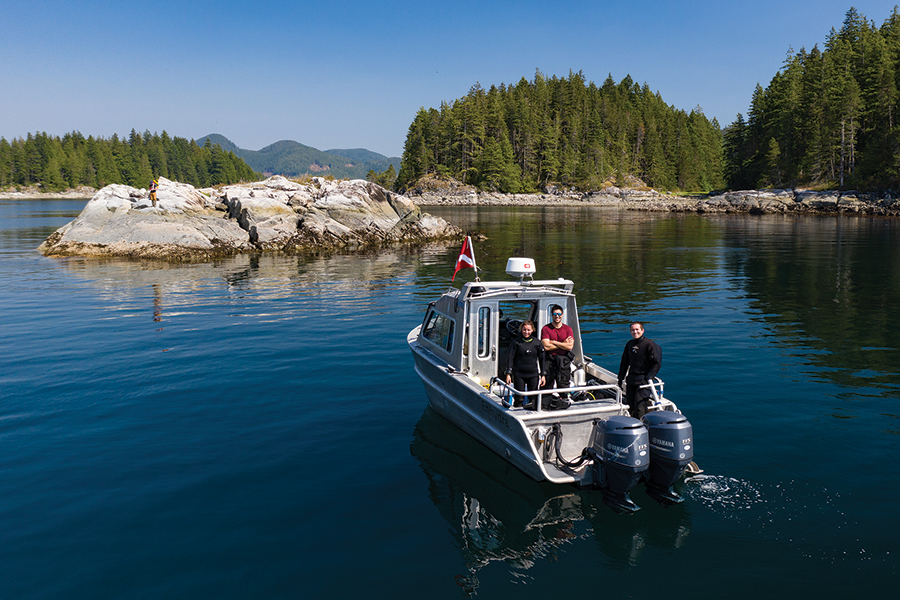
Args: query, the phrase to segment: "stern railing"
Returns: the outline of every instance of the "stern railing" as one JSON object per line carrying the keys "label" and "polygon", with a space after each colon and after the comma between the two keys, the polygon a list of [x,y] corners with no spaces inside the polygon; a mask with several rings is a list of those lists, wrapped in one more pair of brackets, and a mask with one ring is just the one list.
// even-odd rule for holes
{"label": "stern railing", "polygon": [[[530,391],[519,391],[499,377],[493,377],[490,382],[490,391],[500,397],[502,405],[507,408],[511,408],[514,396],[527,397],[538,397],[533,410],[537,412],[542,412],[542,396],[557,393],[567,393],[571,394],[586,393],[591,394],[596,391],[614,391],[616,403],[622,404],[622,390],[615,384],[596,384],[575,386],[564,388],[554,388]],[[495,392],[495,385],[500,389]]]}

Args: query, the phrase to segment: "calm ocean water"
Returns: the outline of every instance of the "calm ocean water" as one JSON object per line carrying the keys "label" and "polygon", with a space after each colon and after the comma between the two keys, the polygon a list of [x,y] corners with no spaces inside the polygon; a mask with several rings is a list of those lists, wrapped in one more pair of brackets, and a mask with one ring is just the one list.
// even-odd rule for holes
{"label": "calm ocean water", "polygon": [[631,319],[640,319],[665,352],[660,377],[694,426],[697,460],[707,474],[681,487],[686,503],[663,509],[639,489],[631,495],[643,509],[634,515],[616,515],[593,493],[532,482],[427,409],[424,390],[414,373],[404,335],[420,322],[425,305],[447,287],[459,247],[443,245],[358,256],[244,257],[193,265],[42,257],[34,250],[46,236],[81,212],[82,201],[0,201],[0,598],[452,598],[590,597],[677,598],[840,597],[862,593],[889,594],[900,579],[897,461],[900,457],[900,220],[841,217],[704,216],[630,213],[594,208],[436,208],[429,211],[489,237],[475,248],[485,278],[501,278],[508,255],[535,257],[539,276],[575,279],[587,351],[602,364],[616,366]]}

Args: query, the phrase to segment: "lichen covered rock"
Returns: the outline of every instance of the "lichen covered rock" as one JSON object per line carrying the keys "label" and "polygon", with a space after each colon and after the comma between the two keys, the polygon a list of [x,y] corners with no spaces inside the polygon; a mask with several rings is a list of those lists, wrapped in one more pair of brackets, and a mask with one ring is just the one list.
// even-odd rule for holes
{"label": "lichen covered rock", "polygon": [[110,185],[98,191],[77,218],[51,235],[38,249],[45,255],[125,256],[179,260],[204,260],[218,256],[247,252],[350,248],[398,243],[414,243],[459,237],[462,233],[458,228],[424,213],[407,198],[394,194],[375,184],[361,180],[333,181],[315,178],[305,185],[275,175],[265,181],[227,186],[220,189],[197,190],[191,186],[159,178],[158,206],[152,207],[146,191],[120,185]]}

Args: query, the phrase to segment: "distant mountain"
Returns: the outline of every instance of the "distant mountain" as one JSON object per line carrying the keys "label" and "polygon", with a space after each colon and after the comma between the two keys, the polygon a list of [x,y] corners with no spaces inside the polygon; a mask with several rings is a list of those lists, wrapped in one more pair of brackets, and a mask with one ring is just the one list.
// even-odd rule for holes
{"label": "distant mountain", "polygon": [[305,175],[330,175],[340,179],[364,179],[369,170],[380,172],[386,170],[391,163],[397,171],[400,167],[400,157],[389,157],[364,149],[334,149],[323,151],[289,140],[282,140],[256,151],[239,148],[227,138],[219,134],[210,134],[194,139],[201,147],[208,138],[211,143],[220,145],[223,150],[229,151],[241,158],[254,170],[267,175],[278,174],[290,177]]}
{"label": "distant mountain", "polygon": [[212,134],[199,138],[195,138],[196,143],[201,146],[205,145],[205,140],[208,138],[212,144],[219,144],[222,149],[237,154],[240,150],[236,145],[225,137],[219,134]]}

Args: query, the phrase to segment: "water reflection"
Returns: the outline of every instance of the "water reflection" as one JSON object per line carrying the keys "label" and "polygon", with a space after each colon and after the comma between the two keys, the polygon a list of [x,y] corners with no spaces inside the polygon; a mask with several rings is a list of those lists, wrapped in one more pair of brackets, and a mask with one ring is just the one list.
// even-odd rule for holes
{"label": "water reflection", "polygon": [[162,287],[158,284],[153,284],[154,295],[153,308],[153,321],[158,322],[162,321]]}
{"label": "water reflection", "polygon": [[726,267],[735,277],[740,277],[760,316],[782,343],[808,348],[808,361],[816,365],[816,377],[851,387],[879,387],[896,392],[900,387],[896,366],[900,361],[900,348],[896,340],[900,325],[900,263],[897,259],[900,219],[846,217],[729,219],[726,224],[728,252]]}
{"label": "water reflection", "polygon": [[580,306],[602,304],[612,318],[626,321],[653,303],[661,304],[673,296],[701,293],[709,287],[709,274],[720,268],[723,228],[721,224],[696,215],[671,215],[667,213],[635,213],[600,207],[526,207],[514,209],[471,207],[436,210],[429,206],[431,212],[464,229],[486,232],[487,239],[476,244],[477,259],[486,279],[503,278],[507,258],[515,254],[536,258],[538,278],[566,277],[577,283]]}
{"label": "water reflection", "polygon": [[[576,282],[585,335],[594,348],[610,349],[610,359],[626,338],[619,330],[632,319],[647,321],[655,335],[702,344],[697,334],[698,326],[731,327],[734,319],[749,319],[761,325],[761,337],[799,357],[809,378],[868,391],[878,396],[895,396],[900,390],[900,348],[895,339],[900,327],[900,262],[896,260],[900,220],[845,216],[833,217],[637,213],[597,207],[433,207],[428,210],[467,230],[484,232],[489,237],[475,245],[482,278],[505,278],[506,258],[517,254],[538,258],[538,278],[568,277]],[[337,298],[360,299],[375,289],[396,292],[397,302],[427,303],[448,287],[458,247],[452,242],[411,249],[394,248],[374,254],[314,256],[242,255],[207,263],[186,265],[123,260],[53,259],[56,266],[98,287],[113,304],[144,303],[161,294],[160,304],[173,308],[211,300],[203,291],[224,284],[228,303],[286,301],[299,295],[329,301]],[[28,228],[13,229],[11,235],[46,237]]]}
{"label": "water reflection", "polygon": [[[691,529],[689,512],[684,507],[647,507],[640,520],[613,513],[603,502],[599,494],[574,488],[535,482],[431,410],[427,407],[415,428],[411,450],[428,479],[428,495],[450,527],[467,573],[457,575],[457,581],[470,596],[478,590],[478,573],[494,563],[501,563],[520,576],[543,560],[580,560],[577,555],[566,556],[566,548],[593,538],[605,558],[606,566],[618,570],[638,566],[646,547],[679,548],[685,544]],[[638,492],[645,506],[653,502]]]}
{"label": "water reflection", "polygon": [[[843,216],[775,215],[706,215],[626,212],[599,207],[530,207],[518,209],[483,207],[440,208],[429,211],[465,229],[485,231],[490,237],[476,246],[478,262],[488,276],[501,276],[510,248],[538,259],[538,277],[566,277],[576,281],[585,334],[609,338],[615,325],[634,319],[649,321],[661,335],[702,343],[696,336],[702,327],[731,327],[746,318],[761,325],[761,337],[797,357],[803,377],[852,389],[854,399],[863,388],[882,398],[900,394],[900,347],[896,341],[900,326],[900,260],[900,219]],[[692,326],[665,331],[679,321]]]}
{"label": "water reflection", "polygon": [[373,291],[394,290],[403,295],[413,293],[418,266],[434,262],[434,255],[438,254],[442,263],[448,251],[446,243],[415,249],[400,249],[364,255],[309,256],[245,254],[205,263],[171,263],[159,261],[139,261],[117,258],[92,258],[72,257],[45,259],[57,268],[99,290],[101,297],[125,309],[150,298],[155,314],[173,308],[187,309],[225,298],[228,303],[287,301],[295,298],[348,299],[368,297]]}

